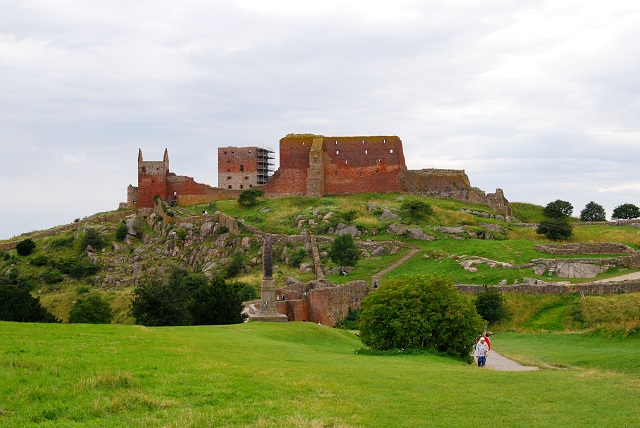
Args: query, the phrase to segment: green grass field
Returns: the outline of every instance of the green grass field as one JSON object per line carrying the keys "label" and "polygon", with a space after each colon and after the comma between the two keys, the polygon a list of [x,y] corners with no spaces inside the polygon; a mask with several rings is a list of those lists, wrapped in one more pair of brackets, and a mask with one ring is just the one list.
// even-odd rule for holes
{"label": "green grass field", "polygon": [[118,325],[44,325],[1,322],[0,333],[0,426],[5,427],[388,427],[459,426],[478,423],[478,417],[487,417],[486,425],[499,426],[579,427],[586,426],[636,426],[640,417],[639,339],[616,340],[572,334],[548,334],[527,335],[507,333],[494,335],[493,349],[508,355],[525,356],[526,361],[550,367],[533,372],[495,372],[434,355],[371,354],[354,352],[362,347],[357,337],[348,332],[307,323],[266,324],[258,323],[227,326],[158,328]]}

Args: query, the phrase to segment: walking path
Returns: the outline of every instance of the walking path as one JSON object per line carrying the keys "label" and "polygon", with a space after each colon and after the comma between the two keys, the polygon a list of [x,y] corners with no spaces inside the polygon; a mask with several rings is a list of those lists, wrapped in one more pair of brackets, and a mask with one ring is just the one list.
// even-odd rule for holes
{"label": "walking path", "polygon": [[614,282],[630,280],[636,280],[640,279],[640,272],[633,272],[635,273],[631,273],[614,277],[601,280],[594,281],[594,283],[603,283]]}
{"label": "walking path", "polygon": [[371,284],[377,283],[379,286],[380,284],[379,278],[407,261],[415,255],[418,251],[418,249],[412,248],[409,253],[399,260],[392,265],[376,273],[372,277]]}
{"label": "walking path", "polygon": [[524,366],[510,359],[505,357],[493,350],[491,350],[488,355],[485,367],[492,370],[501,371],[529,371],[538,370],[538,367],[532,366]]}

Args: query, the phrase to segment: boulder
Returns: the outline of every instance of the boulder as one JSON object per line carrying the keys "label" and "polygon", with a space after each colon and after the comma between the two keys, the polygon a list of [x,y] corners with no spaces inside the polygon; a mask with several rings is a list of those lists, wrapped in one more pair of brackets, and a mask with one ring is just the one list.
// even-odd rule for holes
{"label": "boulder", "polygon": [[385,220],[389,219],[398,220],[401,218],[400,216],[392,212],[391,210],[384,208],[382,211],[381,218]]}
{"label": "boulder", "polygon": [[371,255],[377,257],[383,256],[388,254],[389,252],[389,250],[384,246],[380,246],[378,247],[372,251]]}

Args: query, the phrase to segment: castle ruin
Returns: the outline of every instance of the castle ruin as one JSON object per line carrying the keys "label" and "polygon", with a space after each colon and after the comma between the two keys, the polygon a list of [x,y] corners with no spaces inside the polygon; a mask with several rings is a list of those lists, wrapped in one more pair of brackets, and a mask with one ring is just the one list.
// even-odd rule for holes
{"label": "castle ruin", "polygon": [[431,197],[450,198],[474,204],[485,204],[504,216],[511,216],[511,208],[501,189],[489,194],[471,185],[464,170],[425,169],[419,170],[407,170],[402,143],[398,136],[367,136],[329,137],[307,134],[290,134],[280,140],[279,167],[272,176],[272,151],[256,147],[222,147],[218,149],[218,188],[196,182],[190,177],[177,175],[169,171],[168,153],[165,148],[163,161],[144,161],[140,149],[138,157],[138,187],[128,186],[127,204],[133,208],[153,208],[155,196],[166,202],[181,205],[189,205],[236,197],[243,190],[255,188],[262,189],[268,197],[299,195],[319,197],[324,195],[390,192],[411,194]]}

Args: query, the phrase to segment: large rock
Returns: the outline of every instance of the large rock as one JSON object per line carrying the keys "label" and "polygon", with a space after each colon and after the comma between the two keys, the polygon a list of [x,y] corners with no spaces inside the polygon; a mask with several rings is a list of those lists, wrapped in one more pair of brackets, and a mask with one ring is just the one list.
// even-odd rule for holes
{"label": "large rock", "polygon": [[378,247],[372,251],[371,255],[374,256],[378,257],[386,255],[390,252],[389,251],[386,246],[380,246]]}
{"label": "large rock", "polygon": [[557,264],[556,269],[556,275],[561,278],[592,278],[598,275],[603,272],[603,267],[597,265],[582,263],[562,262]]}
{"label": "large rock", "polygon": [[409,238],[418,240],[431,241],[436,239],[435,237],[425,234],[425,232],[420,228],[410,228],[407,230],[408,236]]}
{"label": "large rock", "polygon": [[394,213],[390,210],[386,208],[385,207],[382,211],[381,218],[385,220],[389,219],[398,220],[401,218],[400,216]]}
{"label": "large rock", "polygon": [[343,228],[339,229],[334,233],[337,235],[342,235],[349,234],[355,237],[360,233],[355,225],[350,225],[348,226],[344,226]]}

